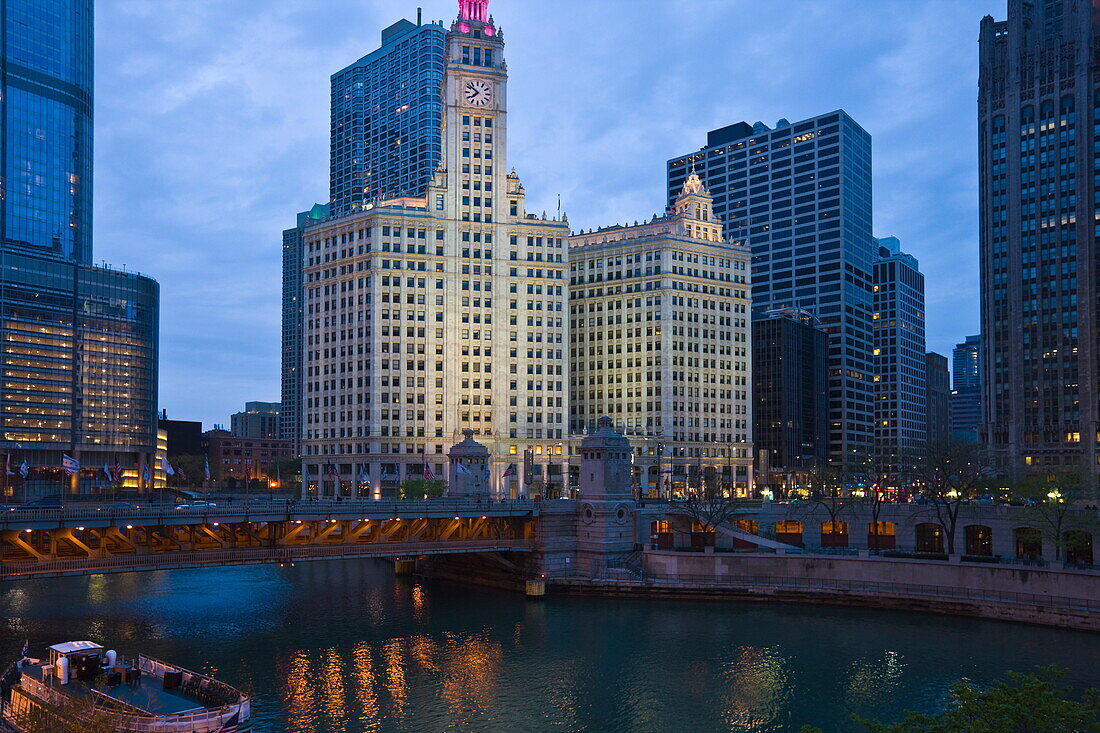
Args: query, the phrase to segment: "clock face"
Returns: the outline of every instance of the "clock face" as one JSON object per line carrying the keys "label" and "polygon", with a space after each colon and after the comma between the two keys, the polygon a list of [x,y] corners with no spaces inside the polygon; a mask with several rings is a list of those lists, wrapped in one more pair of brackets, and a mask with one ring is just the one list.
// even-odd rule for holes
{"label": "clock face", "polygon": [[493,88],[489,83],[482,80],[472,80],[466,82],[463,92],[466,102],[470,105],[477,107],[484,107],[490,104],[493,98]]}

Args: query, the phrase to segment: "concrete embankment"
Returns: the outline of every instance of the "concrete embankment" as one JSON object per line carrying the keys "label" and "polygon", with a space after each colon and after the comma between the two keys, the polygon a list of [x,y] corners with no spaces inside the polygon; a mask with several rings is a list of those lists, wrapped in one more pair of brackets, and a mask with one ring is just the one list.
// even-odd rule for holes
{"label": "concrete embankment", "polygon": [[594,579],[574,577],[553,579],[549,592],[599,595],[811,603],[873,607],[978,617],[1100,632],[1100,573],[956,562],[944,562],[834,556],[720,555],[665,552],[645,553],[645,568],[638,571],[612,570],[600,574]]}

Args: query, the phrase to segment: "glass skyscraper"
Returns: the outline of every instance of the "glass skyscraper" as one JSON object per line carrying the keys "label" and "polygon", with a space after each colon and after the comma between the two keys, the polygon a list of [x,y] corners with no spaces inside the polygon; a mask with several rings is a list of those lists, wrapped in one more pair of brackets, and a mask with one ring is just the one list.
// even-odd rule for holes
{"label": "glass skyscraper", "polygon": [[753,255],[753,307],[766,309],[803,308],[818,318],[829,337],[828,357],[829,379],[829,461],[835,466],[842,466],[868,452],[873,443],[872,283],[877,244],[872,232],[871,137],[842,110],[792,124],[782,119],[775,128],[743,122],[708,133],[708,143],[700,151],[671,159],[667,164],[669,203],[673,201],[694,168],[715,198],[715,213],[726,222],[726,236],[750,244]]}
{"label": "glass skyscraper", "polygon": [[0,206],[6,248],[87,264],[91,263],[93,99],[93,0],[3,0],[3,71],[0,82],[4,143],[1,147],[3,179]]}
{"label": "glass skyscraper", "polygon": [[982,419],[982,369],[981,365],[982,339],[980,335],[967,336],[964,342],[956,345],[953,351],[953,388],[951,396],[951,412],[950,419],[952,439],[960,442],[978,443]]}
{"label": "glass skyscraper", "polygon": [[333,217],[343,217],[381,199],[422,195],[441,161],[442,145],[444,51],[446,31],[441,24],[424,24],[401,20],[383,31],[381,47],[331,77],[331,130],[330,197]]}
{"label": "glass skyscraper", "polygon": [[1097,259],[1097,163],[1100,156],[1100,13],[1090,0],[1009,0],[1007,22],[984,17],[980,29],[979,131],[980,151],[982,344],[984,433],[991,447],[1004,458],[1007,468],[1021,471],[1082,473],[1095,491],[1100,439],[1100,301],[1100,266]]}
{"label": "glass skyscraper", "polygon": [[[155,280],[133,273],[92,267],[91,224],[92,164],[93,38],[93,0],[2,0],[3,40],[2,109],[3,121],[2,167],[0,265],[0,448],[17,466],[25,460],[30,470],[26,480],[4,480],[1,493],[22,498],[62,490],[87,491],[111,485],[102,467],[119,467],[128,473],[127,486],[139,486],[141,470],[151,462],[157,447],[157,367],[159,287]],[[73,457],[85,467],[76,476],[65,478],[60,468],[62,455]]]}

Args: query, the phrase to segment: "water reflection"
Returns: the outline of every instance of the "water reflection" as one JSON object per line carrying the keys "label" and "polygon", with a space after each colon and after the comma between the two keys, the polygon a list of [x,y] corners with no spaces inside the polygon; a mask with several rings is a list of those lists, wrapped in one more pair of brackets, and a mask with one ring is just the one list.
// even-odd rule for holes
{"label": "water reflection", "polygon": [[1089,681],[1100,641],[1096,636],[971,620],[845,609],[551,597],[542,603],[528,603],[522,596],[393,577],[385,566],[342,561],[285,568],[256,567],[39,581],[0,586],[0,661],[14,657],[27,636],[35,653],[58,641],[92,637],[128,655],[143,652],[223,678],[256,696],[254,733],[418,733],[422,731],[660,733],[676,730],[781,732],[812,723],[834,733],[855,733],[851,714],[889,719],[906,708],[931,710],[943,704],[953,679],[964,676],[984,682],[1008,669],[1055,662],[1071,668],[1071,682]]}

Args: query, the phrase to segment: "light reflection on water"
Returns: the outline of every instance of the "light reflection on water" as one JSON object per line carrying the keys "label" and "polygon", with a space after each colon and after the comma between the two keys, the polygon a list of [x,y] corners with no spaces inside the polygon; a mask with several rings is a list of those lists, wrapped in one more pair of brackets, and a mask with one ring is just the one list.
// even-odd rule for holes
{"label": "light reflection on water", "polygon": [[1071,669],[1071,682],[1096,684],[1091,662],[1100,652],[1098,636],[949,617],[818,607],[551,597],[533,604],[516,595],[396,578],[383,566],[367,562],[335,562],[286,568],[250,567],[21,582],[0,586],[0,659],[14,658],[27,635],[35,653],[58,641],[91,637],[129,655],[143,652],[217,676],[255,696],[255,733],[419,733],[426,731],[662,733],[666,731],[796,731],[805,723],[840,733],[857,730],[850,716],[897,718],[903,708],[932,710],[943,703],[952,680],[964,676],[983,682],[1004,671],[1057,662]]}

